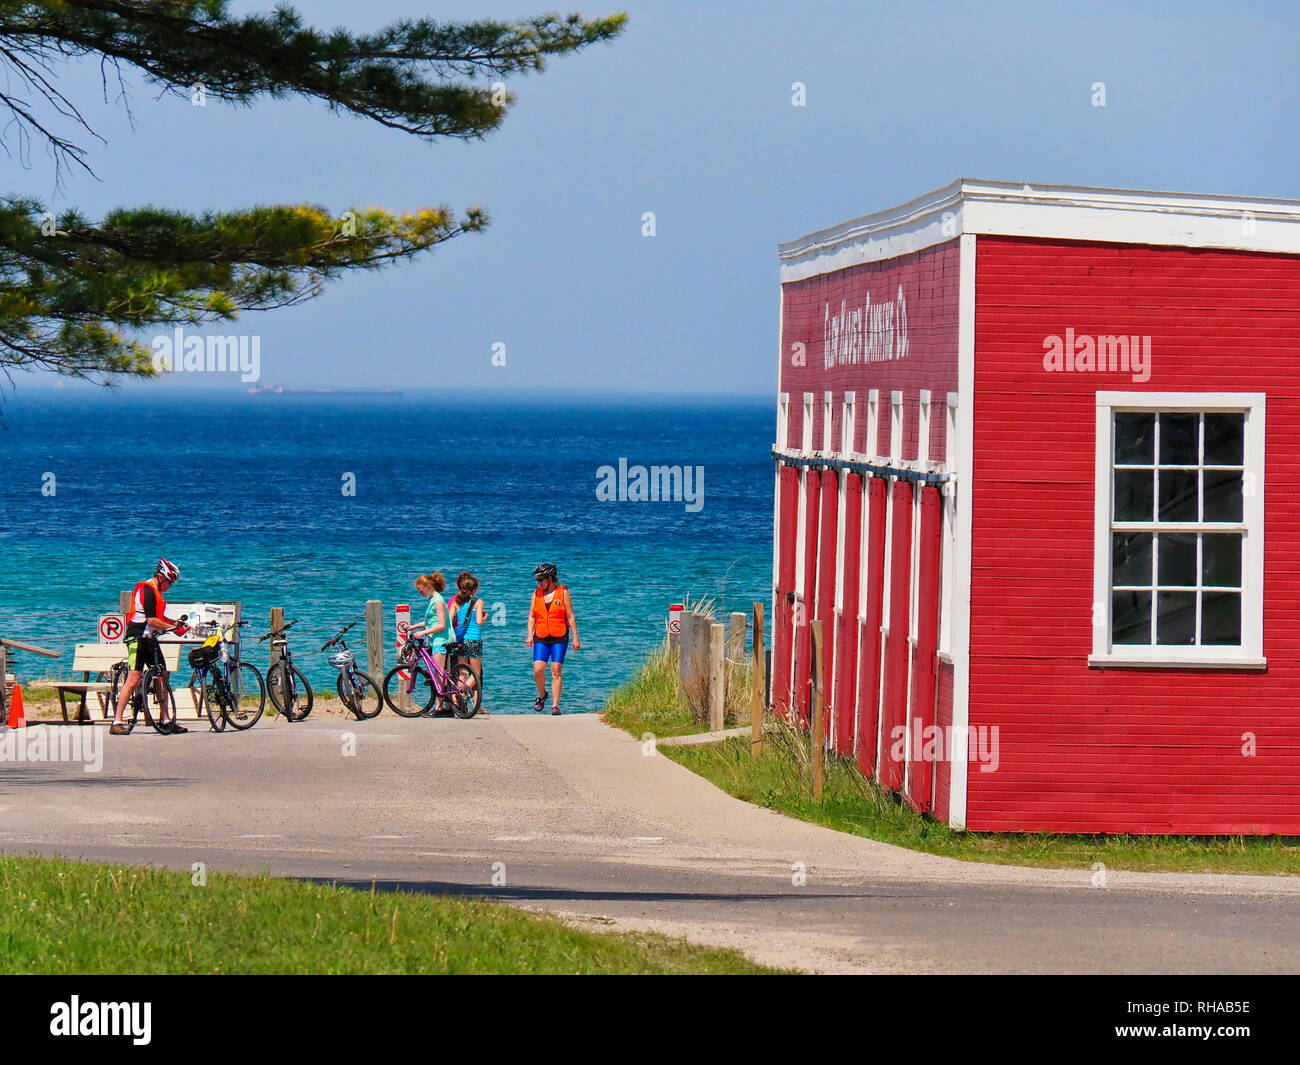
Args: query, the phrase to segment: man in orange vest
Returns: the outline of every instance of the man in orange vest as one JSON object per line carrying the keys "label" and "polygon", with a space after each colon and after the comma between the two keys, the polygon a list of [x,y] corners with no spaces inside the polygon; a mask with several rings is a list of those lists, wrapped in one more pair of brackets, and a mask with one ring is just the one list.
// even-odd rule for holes
{"label": "man in orange vest", "polygon": [[532,648],[534,679],[539,694],[534,703],[534,712],[542,712],[546,701],[546,667],[549,662],[552,680],[552,716],[561,715],[562,670],[571,632],[574,651],[581,647],[568,588],[557,583],[558,571],[554,564],[540,564],[533,570],[538,585],[533,597],[527,625],[526,645]]}
{"label": "man in orange vest", "polygon": [[[155,663],[165,667],[156,639],[157,633],[173,631],[182,636],[187,630],[183,620],[170,620],[165,615],[165,594],[179,577],[179,569],[165,558],[158,561],[153,578],[137,585],[133,591],[131,608],[126,619],[125,640],[128,653],[128,675],[117,700],[114,719],[109,731],[114,735],[124,734],[128,731],[123,722],[124,710],[146,667]],[[185,733],[189,730],[178,724],[173,713],[162,722],[165,727],[160,731],[173,734]]]}

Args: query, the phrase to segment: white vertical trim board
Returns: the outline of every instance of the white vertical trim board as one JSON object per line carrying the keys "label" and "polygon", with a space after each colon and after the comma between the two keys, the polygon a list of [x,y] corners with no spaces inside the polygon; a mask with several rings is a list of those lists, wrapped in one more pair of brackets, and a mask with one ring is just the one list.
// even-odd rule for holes
{"label": "white vertical trim board", "polygon": [[919,466],[922,470],[926,469],[930,456],[931,397],[930,389],[920,390],[919,397],[918,434],[918,448],[917,459]]}
{"label": "white vertical trim board", "polygon": [[[955,546],[955,485],[950,481],[942,485],[943,516],[942,521],[942,545],[940,599],[940,625],[938,651],[944,655],[951,656],[953,599],[953,561]],[[955,425],[957,402],[957,393],[948,393],[945,408],[946,420],[945,441],[945,465],[950,475],[956,472],[954,465]]]}
{"label": "white vertical trim board", "polygon": [[[846,553],[844,545],[847,492],[847,471],[841,470],[837,472],[837,494],[836,523],[837,529],[836,548],[835,585],[833,609],[832,647],[836,644],[836,638],[843,624],[844,586],[844,574],[846,563]],[[843,669],[842,657],[837,648],[833,660],[833,668],[828,690],[832,698],[832,707],[837,698],[839,678]],[[838,712],[832,716],[832,722],[829,731],[833,742],[839,742],[836,735]]]}
{"label": "white vertical trim board", "polygon": [[832,436],[833,428],[833,408],[834,400],[832,391],[825,391],[823,399],[823,419],[821,451],[828,453],[833,450]]}
{"label": "white vertical trim board", "polygon": [[813,444],[813,424],[815,409],[815,395],[811,392],[804,392],[803,397],[803,423],[801,427],[801,450],[806,454],[811,453]]}
{"label": "white vertical trim board", "polygon": [[955,446],[949,454],[949,465],[955,474],[954,487],[955,528],[953,560],[951,651],[954,672],[953,717],[949,823],[955,827],[966,827],[968,796],[968,738],[970,723],[970,652],[972,561],[972,515],[974,494],[973,459],[976,342],[975,331],[977,239],[972,233],[961,235],[959,251],[958,364],[958,402],[955,409]]}
{"label": "white vertical trim board", "polygon": [[875,458],[879,452],[878,444],[879,416],[879,389],[870,389],[868,395],[868,409],[866,431],[863,454],[869,458]]}
{"label": "white vertical trim board", "polygon": [[892,463],[896,464],[902,461],[903,435],[903,405],[902,392],[898,390],[892,390],[891,396],[890,450],[889,454]]}

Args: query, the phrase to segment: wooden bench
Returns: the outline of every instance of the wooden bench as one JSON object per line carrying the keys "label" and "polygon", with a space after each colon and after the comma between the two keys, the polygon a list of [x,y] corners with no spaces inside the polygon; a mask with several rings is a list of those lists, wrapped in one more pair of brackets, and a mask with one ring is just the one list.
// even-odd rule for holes
{"label": "wooden bench", "polygon": [[[111,686],[104,678],[107,672],[118,662],[124,660],[126,652],[124,644],[94,643],[76,644],[72,670],[82,674],[82,680],[53,682],[50,686],[57,691],[64,722],[69,723],[67,699],[68,692],[80,697],[74,720],[84,722],[90,720],[87,710],[87,694],[95,694],[100,705],[101,717],[111,717],[107,694]],[[96,680],[91,682],[90,673],[96,674]]]}
{"label": "wooden bench", "polygon": [[[87,696],[92,693],[97,697],[101,712],[101,720],[110,721],[116,708],[108,705],[108,693],[111,686],[104,678],[115,664],[125,660],[126,646],[120,643],[88,643],[77,645],[72,670],[83,674],[81,680],[54,682],[50,686],[58,692],[63,721],[69,724],[68,692],[80,697],[73,720],[83,724],[93,720],[87,712]],[[190,645],[162,641],[161,645],[168,670],[172,673],[172,685],[178,719],[197,719],[199,715],[193,698],[187,686],[190,670],[186,660],[183,670],[178,670],[178,664],[182,662],[182,651],[188,652]],[[97,680],[89,679],[92,673],[96,674]]]}

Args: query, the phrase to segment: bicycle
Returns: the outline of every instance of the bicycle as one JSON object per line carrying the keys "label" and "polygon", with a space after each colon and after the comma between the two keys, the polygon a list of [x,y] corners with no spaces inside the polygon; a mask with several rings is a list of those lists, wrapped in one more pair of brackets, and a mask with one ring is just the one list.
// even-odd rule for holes
{"label": "bicycle", "polygon": [[[472,693],[468,697],[473,706],[475,715],[481,709],[482,699],[482,676],[467,660],[463,663],[472,671],[474,680]],[[456,667],[461,663],[464,652],[464,643],[447,644],[447,652],[448,672],[454,674]]]}
{"label": "bicycle", "polygon": [[[322,653],[335,645],[340,648],[327,661],[339,671],[337,688],[340,699],[359,721],[376,717],[382,711],[383,699],[378,686],[368,674],[356,667],[355,655],[346,647],[345,634],[356,625],[355,620],[322,646]],[[369,692],[373,692],[373,706],[371,706],[372,698]]]}
{"label": "bicycle", "polygon": [[[176,721],[176,707],[163,654],[156,634],[148,629],[137,638],[151,645],[151,662],[141,673],[140,681],[134,689],[123,714],[122,723],[127,734],[133,731],[139,717],[143,713],[147,724],[159,734],[167,735]],[[115,664],[110,672],[110,703],[115,713],[120,693],[131,670],[128,662],[124,660]],[[177,632],[183,632],[188,615],[181,617]]]}
{"label": "bicycle", "polygon": [[464,719],[472,718],[478,711],[478,700],[472,697],[477,687],[475,674],[467,663],[453,665],[450,674],[438,666],[424,638],[408,638],[398,654],[398,664],[385,675],[383,689],[385,702],[399,716],[413,718],[432,711],[435,705],[448,704],[455,716]]}
{"label": "bicycle", "polygon": [[[188,685],[200,716],[206,713],[213,731],[223,732],[227,723],[237,730],[252,728],[263,715],[266,698],[266,688],[261,674],[252,664],[239,661],[238,642],[227,639],[227,633],[247,625],[246,620],[222,628],[218,622],[191,630],[207,637],[204,643],[189,652],[188,660],[194,671]],[[254,696],[257,701],[256,709],[241,705],[241,701],[249,704]]]}
{"label": "bicycle", "polygon": [[285,634],[301,619],[296,619],[259,637],[259,643],[272,639],[272,653],[278,653],[278,659],[267,669],[266,680],[267,692],[274,707],[288,722],[301,721],[309,715],[313,706],[313,695],[309,682],[303,673],[294,666]]}

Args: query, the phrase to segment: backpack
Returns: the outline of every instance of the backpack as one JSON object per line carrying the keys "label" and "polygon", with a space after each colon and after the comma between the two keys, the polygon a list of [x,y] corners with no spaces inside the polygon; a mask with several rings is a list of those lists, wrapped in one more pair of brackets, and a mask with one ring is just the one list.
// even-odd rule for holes
{"label": "backpack", "polygon": [[463,621],[459,622],[454,625],[454,632],[457,642],[463,642],[473,617],[473,613],[478,601],[476,598],[472,597],[467,603],[461,605],[458,610],[464,608]]}

